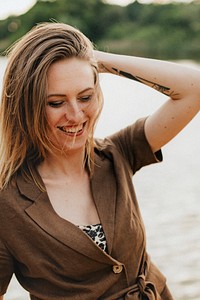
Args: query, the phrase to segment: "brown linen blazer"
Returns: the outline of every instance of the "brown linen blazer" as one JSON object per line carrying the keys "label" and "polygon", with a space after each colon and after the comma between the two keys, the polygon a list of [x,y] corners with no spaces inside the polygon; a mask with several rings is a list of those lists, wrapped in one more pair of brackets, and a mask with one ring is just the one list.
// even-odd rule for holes
{"label": "brown linen blazer", "polygon": [[[151,150],[145,137],[144,130],[144,120],[140,120],[135,124],[105,140],[97,142],[99,147],[95,151],[95,166],[94,175],[91,180],[91,189],[97,209],[106,237],[108,252],[104,252],[83,231],[73,224],[59,217],[55,212],[49,200],[47,193],[41,191],[35,181],[28,178],[19,173],[16,179],[16,185],[10,184],[0,195],[0,295],[5,293],[11,277],[14,272],[19,282],[30,294],[31,300],[66,300],[70,299],[77,300],[116,299],[137,300],[141,299],[160,300],[169,300],[173,298],[167,293],[163,299],[162,295],[166,285],[166,279],[151,262],[146,252],[146,242],[144,228],[134,190],[132,183],[132,175],[143,166],[159,161]],[[33,176],[42,183],[40,176],[35,169]]]}

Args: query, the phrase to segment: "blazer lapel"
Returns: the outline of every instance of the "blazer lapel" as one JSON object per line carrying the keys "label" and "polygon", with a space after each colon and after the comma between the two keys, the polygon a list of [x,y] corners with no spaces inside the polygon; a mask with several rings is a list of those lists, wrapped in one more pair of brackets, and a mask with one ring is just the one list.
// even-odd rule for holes
{"label": "blazer lapel", "polygon": [[96,205],[100,220],[104,230],[106,237],[107,244],[108,248],[108,253],[111,254],[113,244],[114,234],[115,213],[116,199],[116,182],[115,177],[114,170],[111,163],[109,159],[104,159],[96,155],[95,158],[95,164],[94,175],[91,181],[91,187],[94,201]]}
{"label": "blazer lapel", "polygon": [[[57,215],[52,206],[46,192],[42,192],[33,182],[18,175],[17,183],[20,193],[33,201],[31,205],[27,208],[25,210],[28,216],[45,231],[55,239],[67,246],[84,255],[93,259],[94,260],[107,263],[111,263],[109,255],[105,253],[83,232],[78,227]],[[42,180],[37,171],[34,171],[34,175],[42,184]],[[104,218],[105,222],[106,220],[108,218]]]}

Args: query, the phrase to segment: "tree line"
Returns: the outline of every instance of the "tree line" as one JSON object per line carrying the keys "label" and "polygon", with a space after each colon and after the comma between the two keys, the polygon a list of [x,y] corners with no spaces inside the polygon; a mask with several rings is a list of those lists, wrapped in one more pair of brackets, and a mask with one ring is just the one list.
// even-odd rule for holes
{"label": "tree line", "polygon": [[172,3],[163,5],[159,4],[141,4],[138,0],[124,7],[108,4],[101,0],[78,0],[74,1],[68,0],[37,0],[36,4],[25,14],[18,16],[10,16],[6,19],[0,21],[0,51],[1,55],[6,55],[6,49],[35,25],[42,22],[62,22],[67,23],[78,28],[93,41],[95,47],[101,50],[132,55],[152,57],[160,59],[190,59],[200,61],[200,24],[199,20],[200,12],[200,1],[196,0],[189,3]]}

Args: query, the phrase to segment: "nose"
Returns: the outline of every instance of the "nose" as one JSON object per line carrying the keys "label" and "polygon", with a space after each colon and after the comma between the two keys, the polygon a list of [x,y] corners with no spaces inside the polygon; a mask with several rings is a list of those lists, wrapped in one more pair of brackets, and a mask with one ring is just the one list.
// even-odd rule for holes
{"label": "nose", "polygon": [[76,101],[71,101],[67,103],[67,106],[65,114],[68,121],[70,121],[75,123],[76,122],[80,122],[81,119],[83,115],[83,112],[78,102]]}

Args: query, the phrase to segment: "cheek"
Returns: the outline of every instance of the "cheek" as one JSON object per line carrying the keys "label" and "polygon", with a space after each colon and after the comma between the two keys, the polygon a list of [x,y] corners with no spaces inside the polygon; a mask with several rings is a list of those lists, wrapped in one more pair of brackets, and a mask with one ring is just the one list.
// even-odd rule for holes
{"label": "cheek", "polygon": [[89,127],[91,131],[92,129],[93,128],[95,124],[97,119],[98,119],[101,109],[100,105],[99,104],[98,100],[97,100],[93,102],[88,109],[87,113],[89,120]]}
{"label": "cheek", "polygon": [[99,110],[98,103],[95,102],[94,104],[94,102],[90,104],[87,109],[87,115],[89,118],[92,123],[96,118],[98,114]]}
{"label": "cheek", "polygon": [[92,115],[91,116],[91,117],[95,117],[99,112],[100,108],[100,104],[97,98],[94,98],[92,102],[88,105],[87,110],[88,114]]}
{"label": "cheek", "polygon": [[46,113],[47,122],[50,127],[54,126],[58,120],[59,116],[58,112],[55,110],[51,110],[51,108],[47,108]]}

